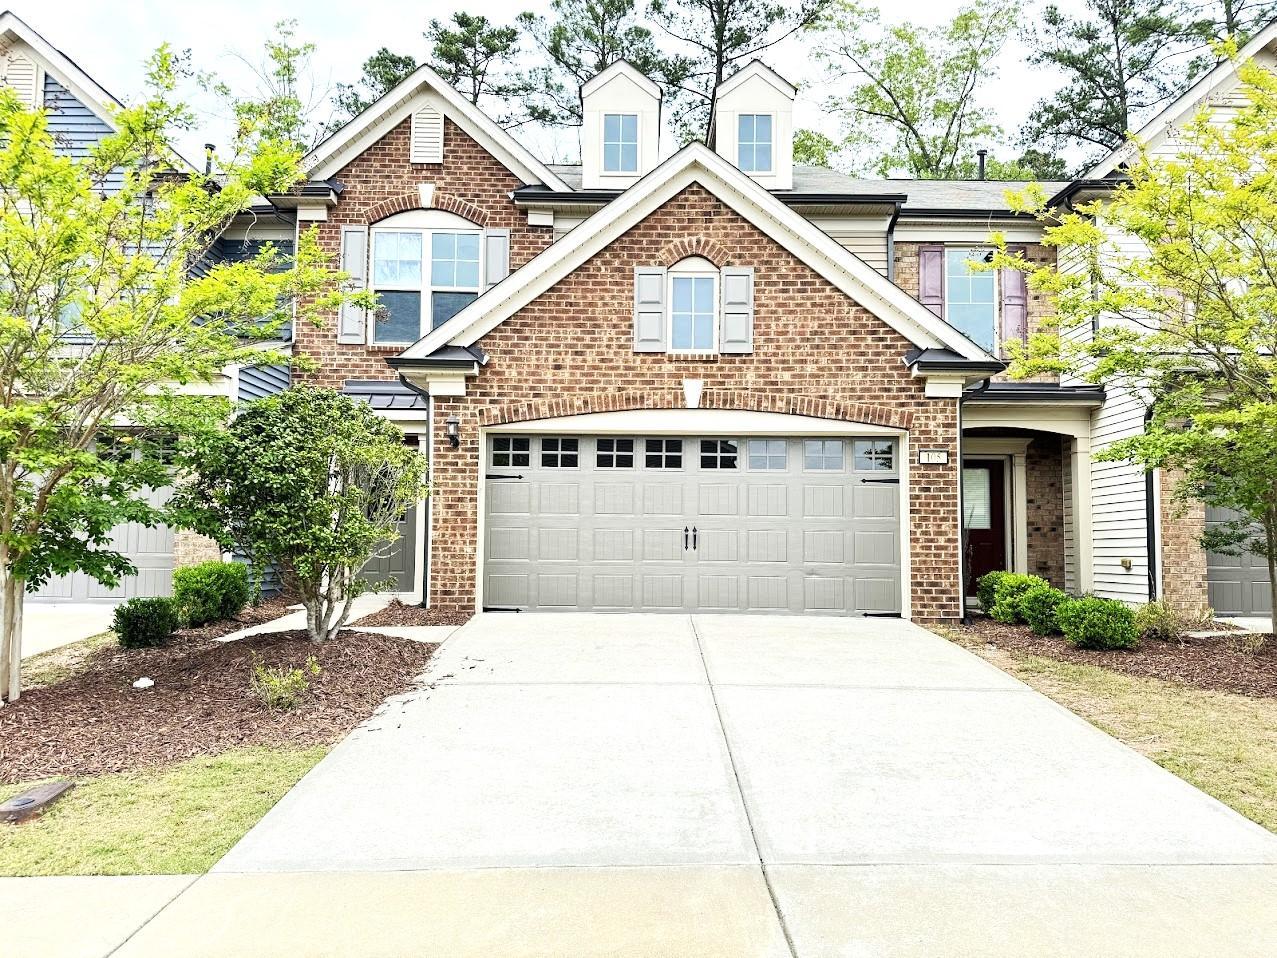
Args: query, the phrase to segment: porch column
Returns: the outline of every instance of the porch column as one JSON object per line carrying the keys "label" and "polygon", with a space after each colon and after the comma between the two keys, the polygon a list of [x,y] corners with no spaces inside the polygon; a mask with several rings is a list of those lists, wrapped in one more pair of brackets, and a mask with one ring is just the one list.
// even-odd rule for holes
{"label": "porch column", "polygon": [[1027,443],[1020,450],[1012,453],[1012,514],[1013,545],[1012,568],[1017,573],[1029,573],[1027,523],[1028,500],[1027,491]]}
{"label": "porch column", "polygon": [[1093,588],[1093,547],[1091,441],[1089,437],[1075,437],[1073,441],[1071,454],[1072,534],[1074,549],[1076,587],[1079,594],[1089,593]]}

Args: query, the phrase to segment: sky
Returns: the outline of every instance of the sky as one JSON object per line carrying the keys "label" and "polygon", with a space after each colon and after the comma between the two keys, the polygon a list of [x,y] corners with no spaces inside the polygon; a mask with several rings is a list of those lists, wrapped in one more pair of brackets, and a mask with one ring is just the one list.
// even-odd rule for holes
{"label": "sky", "polygon": [[[317,44],[313,65],[317,98],[324,99],[336,83],[357,80],[361,62],[382,45],[424,59],[427,48],[421,32],[430,16],[444,16],[454,8],[451,4],[376,0],[362,7],[332,0],[311,0],[304,4],[248,0],[220,0],[214,4],[161,0],[129,0],[123,3],[105,3],[100,0],[11,0],[9,8],[118,98],[133,100],[143,88],[143,60],[162,43],[191,52],[194,68],[216,74],[238,89],[251,83],[252,75],[244,61],[260,62],[262,45],[280,19],[297,18],[299,37]],[[1017,38],[1002,52],[999,76],[990,83],[984,95],[1009,133],[1013,133],[1036,100],[1051,93],[1059,84],[1058,76],[1040,69],[1028,70],[1023,64],[1023,46]],[[800,41],[770,50],[767,63],[801,88],[795,112],[796,127],[809,127],[833,135],[838,125],[820,106],[829,91]],[[191,160],[200,159],[204,142],[225,143],[231,126],[216,104],[192,89],[187,96],[200,114],[200,129],[182,138],[176,146]],[[959,0],[913,0],[886,5],[885,19],[911,18],[918,23],[944,23],[963,5]],[[520,11],[548,11],[549,0],[486,0],[484,12],[492,22],[507,23]],[[576,146],[555,135],[533,135],[526,145],[548,162],[571,159]],[[1057,0],[1057,5],[1068,10],[1080,8],[1083,0]],[[1026,2],[1026,23],[1041,0]]]}

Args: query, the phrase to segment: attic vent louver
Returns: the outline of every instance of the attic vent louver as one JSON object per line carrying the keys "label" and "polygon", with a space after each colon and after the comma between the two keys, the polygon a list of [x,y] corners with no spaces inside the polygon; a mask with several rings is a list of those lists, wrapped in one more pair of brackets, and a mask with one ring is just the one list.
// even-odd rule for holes
{"label": "attic vent louver", "polygon": [[27,108],[34,108],[37,103],[38,70],[34,60],[19,53],[10,52],[0,57],[0,81],[11,88]]}
{"label": "attic vent louver", "polygon": [[411,163],[443,163],[443,114],[429,106],[425,106],[412,113],[410,159]]}

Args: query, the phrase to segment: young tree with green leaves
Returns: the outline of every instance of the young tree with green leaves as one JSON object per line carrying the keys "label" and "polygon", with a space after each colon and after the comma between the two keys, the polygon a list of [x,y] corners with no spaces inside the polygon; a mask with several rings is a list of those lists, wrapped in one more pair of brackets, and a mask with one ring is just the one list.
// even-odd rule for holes
{"label": "young tree with green leaves", "polygon": [[19,694],[24,595],[54,575],[81,571],[110,587],[134,569],[109,538],[112,528],[124,522],[163,523],[172,513],[148,502],[147,489],[170,485],[176,464],[166,447],[214,426],[226,412],[225,403],[189,395],[191,386],[218,380],[228,366],[286,361],[286,357],[260,348],[294,318],[306,322],[337,307],[346,297],[312,231],[302,233],[287,270],[270,244],[253,258],[192,271],[230,220],[262,195],[285,192],[301,181],[300,150],[279,114],[260,102],[241,101],[240,126],[214,177],[189,168],[169,149],[167,136],[193,123],[191,112],[174,97],[182,66],[166,47],[149,60],[147,99],[114,112],[114,130],[80,158],[60,152],[43,109],[27,110],[9,89],[0,89],[0,698],[14,700]]}
{"label": "young tree with green leaves", "polygon": [[1134,129],[1184,87],[1189,69],[1188,50],[1202,41],[1192,41],[1182,3],[1163,0],[1086,0],[1085,13],[1074,17],[1052,4],[1042,13],[1040,25],[1026,32],[1030,65],[1054,69],[1066,75],[1065,85],[1053,96],[1037,102],[1021,133],[1023,143],[1052,152],[1079,147],[1091,154],[1105,153],[1120,146]]}
{"label": "young tree with green leaves", "polygon": [[353,84],[339,83],[333,101],[341,116],[340,122],[330,125],[329,133],[333,131],[358,114],[413,73],[419,65],[416,59],[409,55],[397,54],[383,47],[362,63],[360,80]]}
{"label": "young tree with green leaves", "polygon": [[667,72],[666,91],[673,126],[681,142],[712,141],[711,110],[715,88],[729,76],[817,20],[831,0],[798,0],[793,6],[779,0],[649,0],[648,16],[678,49],[667,54],[665,68]]}
{"label": "young tree with green leaves", "polygon": [[962,8],[948,25],[922,28],[910,23],[884,24],[877,8],[840,0],[817,22],[816,57],[824,64],[828,80],[849,92],[831,97],[827,107],[841,118],[844,150],[861,159],[856,165],[862,170],[882,176],[899,175],[921,178],[953,178],[961,175],[964,162],[974,163],[976,147],[994,141],[1001,135],[992,110],[980,103],[979,95],[996,77],[996,59],[1019,20],[1020,5],[1012,0]]}
{"label": "young tree with green leaves", "polygon": [[223,431],[205,435],[194,451],[195,476],[177,493],[178,506],[193,526],[226,545],[242,548],[260,566],[275,564],[287,584],[297,589],[307,613],[307,632],[316,644],[333,639],[348,620],[353,600],[369,586],[358,573],[374,555],[397,537],[396,522],[427,493],[426,458],[404,443],[402,431],[366,405],[334,390],[303,386],[248,404]]}
{"label": "young tree with green leaves", "polygon": [[1031,288],[1055,299],[1058,325],[1030,338],[1027,348],[1014,349],[1013,375],[1066,371],[1144,397],[1152,413],[1143,433],[1108,446],[1097,459],[1131,461],[1181,474],[1176,496],[1236,510],[1247,518],[1203,537],[1205,547],[1247,548],[1267,557],[1277,611],[1277,306],[1277,195],[1272,178],[1277,166],[1277,75],[1250,62],[1238,65],[1247,104],[1225,121],[1204,106],[1177,137],[1175,156],[1140,149],[1128,169],[1129,181],[1103,198],[1069,211],[1045,209],[1043,191],[1035,188],[1016,200],[1021,209],[1037,213],[1046,226],[1043,242],[1060,250],[1062,266],[1029,264],[1000,246],[991,268],[1023,268]]}
{"label": "young tree with green leaves", "polygon": [[838,144],[824,134],[808,129],[800,129],[795,132],[793,142],[793,159],[795,163],[828,168],[833,168],[833,159],[838,149]]}

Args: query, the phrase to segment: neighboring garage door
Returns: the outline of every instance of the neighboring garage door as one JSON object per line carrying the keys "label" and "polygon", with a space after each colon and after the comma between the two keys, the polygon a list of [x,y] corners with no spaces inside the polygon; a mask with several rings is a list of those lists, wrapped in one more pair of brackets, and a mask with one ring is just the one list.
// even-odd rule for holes
{"label": "neighboring garage door", "polygon": [[[1208,603],[1217,614],[1242,616],[1271,614],[1271,593],[1266,559],[1258,554],[1250,553],[1240,556],[1232,556],[1208,551],[1207,559]],[[1207,508],[1206,520],[1208,525],[1233,521],[1239,515],[1231,510]]]}
{"label": "neighboring garage door", "polygon": [[[126,555],[137,569],[137,574],[126,578],[115,588],[106,587],[83,573],[55,577],[29,597],[37,600],[66,602],[87,601],[118,601],[139,596],[147,597],[171,595],[174,564],[174,531],[166,526],[149,528],[137,523],[127,523],[112,532],[112,548]],[[166,499],[171,490],[164,489],[153,494],[152,503],[159,504]]]}
{"label": "neighboring garage door", "polygon": [[901,611],[899,452],[892,438],[765,438],[497,435],[489,438],[485,464],[484,607],[551,611],[756,612],[897,614]]}

